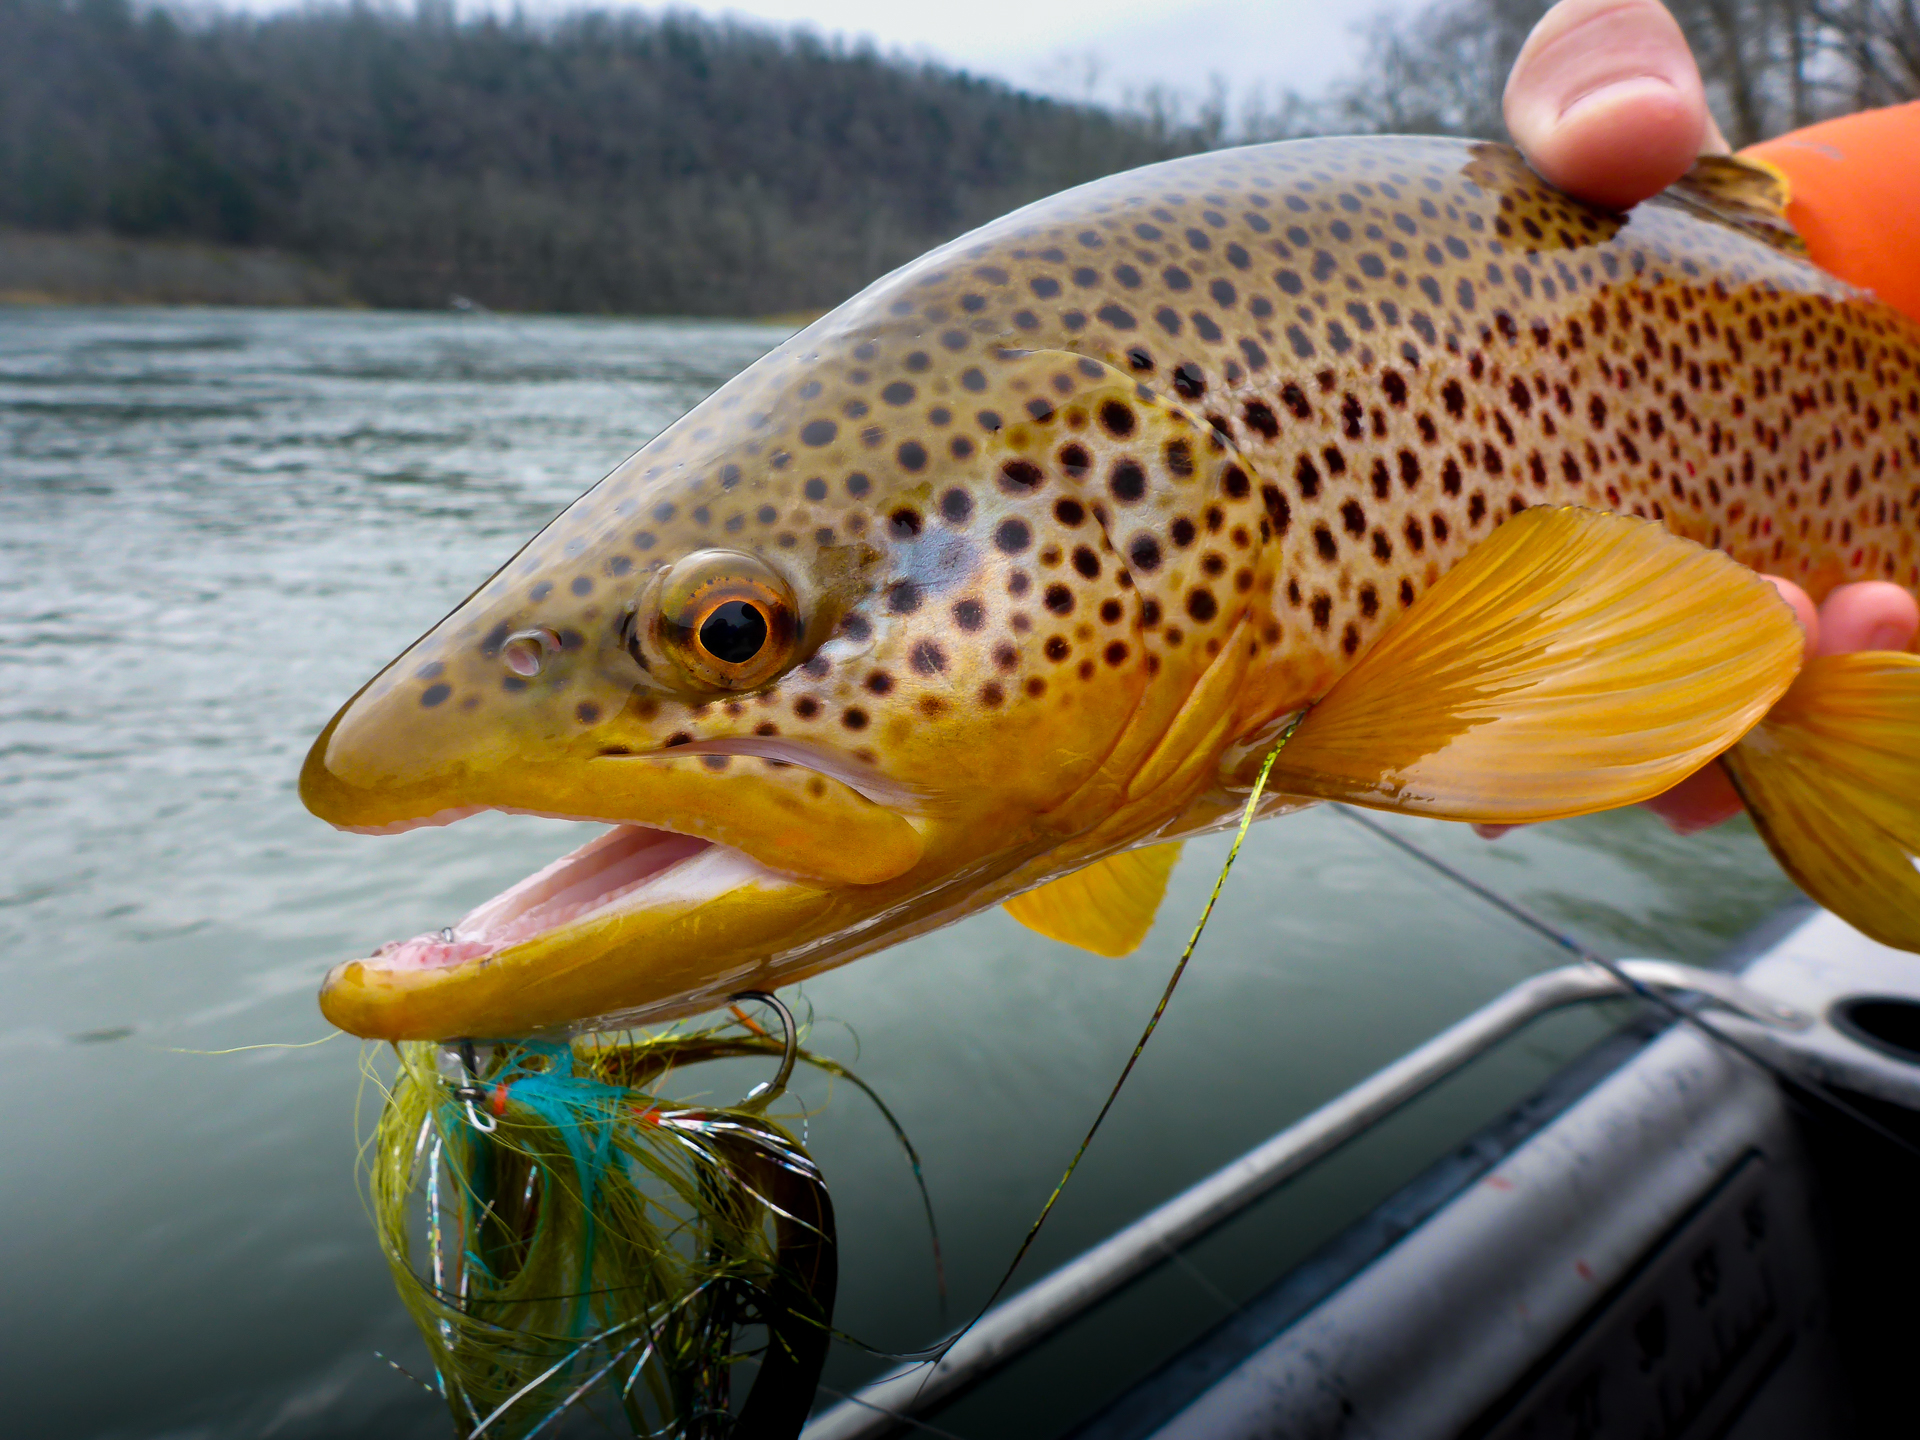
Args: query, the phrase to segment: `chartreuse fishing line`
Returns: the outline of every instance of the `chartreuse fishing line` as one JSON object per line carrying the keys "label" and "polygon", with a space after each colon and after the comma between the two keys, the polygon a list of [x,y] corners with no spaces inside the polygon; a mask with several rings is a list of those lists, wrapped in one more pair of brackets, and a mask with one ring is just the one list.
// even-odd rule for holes
{"label": "chartreuse fishing line", "polygon": [[[833,1212],[820,1174],[791,1130],[766,1115],[798,1061],[869,1089],[837,1063],[803,1051],[791,1013],[772,996],[752,995],[780,1013],[786,1035],[776,1040],[735,1006],[733,1020],[712,1028],[548,1041],[401,1043],[385,1106],[364,1154],[377,1233],[402,1301],[417,1323],[433,1365],[431,1388],[444,1397],[461,1436],[533,1437],[576,1408],[636,1435],[793,1434],[807,1414],[828,1345],[836,1274]],[[667,1096],[667,1078],[695,1064],[739,1056],[780,1056],[779,1074],[733,1105],[692,1105]],[[735,1393],[734,1372],[749,1357],[758,1363],[743,1402]],[[920,1162],[890,1113],[880,1105],[919,1177]]]}
{"label": "chartreuse fishing line", "polygon": [[932,1359],[945,1354],[998,1300],[1034,1243],[1160,1023],[1198,945],[1256,815],[1270,775],[1280,753],[1311,709],[1304,709],[1292,717],[1267,754],[1258,771],[1218,876],[1148,1021],[1062,1175],[1038,1213],[997,1285],[973,1320],[932,1352]]}

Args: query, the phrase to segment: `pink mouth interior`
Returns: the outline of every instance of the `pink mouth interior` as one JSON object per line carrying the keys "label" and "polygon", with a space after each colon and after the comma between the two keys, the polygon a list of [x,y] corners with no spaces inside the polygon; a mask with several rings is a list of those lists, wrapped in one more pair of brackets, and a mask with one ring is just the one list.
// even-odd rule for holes
{"label": "pink mouth interior", "polygon": [[612,906],[673,867],[711,847],[707,841],[640,826],[620,824],[475,909],[451,928],[385,944],[370,957],[393,969],[450,966],[481,958]]}

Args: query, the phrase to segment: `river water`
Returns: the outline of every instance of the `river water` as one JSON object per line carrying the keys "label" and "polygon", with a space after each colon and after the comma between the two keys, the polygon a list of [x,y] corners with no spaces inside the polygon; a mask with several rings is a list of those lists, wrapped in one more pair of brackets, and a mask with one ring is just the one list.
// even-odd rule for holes
{"label": "river water", "polygon": [[[302,811],[293,786],[303,749],[337,704],[582,489],[786,333],[750,325],[348,313],[0,310],[0,1203],[0,1410],[7,1435],[52,1437],[441,1436],[451,1432],[440,1404],[382,1359],[425,1370],[356,1191],[356,1129],[372,1118],[356,1041],[327,1035],[312,994],[328,963],[447,920],[576,843],[578,826],[502,815],[381,840],[337,834]],[[1152,938],[1129,960],[1099,960],[1038,938],[995,911],[806,984],[815,1047],[854,1065],[900,1117],[922,1153],[954,1286],[942,1318],[919,1201],[896,1144],[863,1099],[810,1082],[807,1139],[832,1184],[842,1232],[839,1326],[884,1349],[923,1346],[989,1293],[1130,1049],[1225,853],[1221,837],[1190,845]],[[1554,950],[1330,813],[1314,810],[1257,828],[1167,1019],[1022,1274],[1040,1274],[1529,973],[1560,962]],[[1045,1435],[1080,1416],[1433,1160],[1600,1035],[1607,1017],[1590,1011],[1536,1027],[939,1421],[953,1435]],[[1706,960],[1793,894],[1745,824],[1681,841],[1637,811],[1536,828],[1487,846],[1460,828],[1396,820],[1403,831],[1609,952]],[[843,1391],[880,1363],[843,1347],[826,1378]]]}

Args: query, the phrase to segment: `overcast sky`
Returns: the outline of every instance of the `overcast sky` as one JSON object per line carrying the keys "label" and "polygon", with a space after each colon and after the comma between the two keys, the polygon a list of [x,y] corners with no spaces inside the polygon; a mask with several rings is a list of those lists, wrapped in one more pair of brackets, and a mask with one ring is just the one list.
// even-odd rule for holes
{"label": "overcast sky", "polygon": [[[1342,0],[1002,0],[904,4],[897,0],[697,0],[690,8],[809,26],[824,33],[871,37],[884,48],[903,48],[1031,88],[1084,97],[1112,100],[1157,82],[1197,97],[1218,73],[1238,96],[1260,87],[1317,92],[1332,77],[1351,69],[1359,49],[1354,27],[1373,13],[1376,5]],[[1409,0],[1376,0],[1394,11],[1410,8]]]}
{"label": "overcast sky", "polygon": [[[1226,82],[1236,106],[1261,93],[1273,101],[1288,87],[1310,95],[1357,67],[1360,28],[1375,14],[1413,12],[1423,0],[670,0],[670,4],[630,0],[455,0],[457,11],[525,9],[535,14],[575,8],[679,9],[810,28],[824,35],[870,39],[883,50],[941,62],[1063,97],[1114,103],[1158,84],[1194,101],[1205,95],[1215,75]],[[280,9],[306,0],[213,0],[217,4],[257,10]],[[390,0],[405,9],[413,0]]]}

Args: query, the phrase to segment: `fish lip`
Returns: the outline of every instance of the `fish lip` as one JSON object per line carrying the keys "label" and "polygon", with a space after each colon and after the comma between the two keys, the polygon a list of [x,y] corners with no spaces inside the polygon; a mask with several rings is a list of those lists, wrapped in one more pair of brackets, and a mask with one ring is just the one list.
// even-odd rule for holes
{"label": "fish lip", "polygon": [[612,762],[631,759],[658,759],[709,754],[757,757],[812,771],[843,785],[876,804],[897,811],[923,813],[932,808],[936,798],[930,790],[890,776],[877,767],[840,752],[806,741],[771,736],[736,736],[690,741],[665,749],[627,755],[597,757]]}
{"label": "fish lip", "polygon": [[384,970],[447,971],[478,963],[560,930],[645,907],[651,890],[668,890],[667,880],[700,857],[716,851],[735,865],[759,872],[766,869],[738,849],[651,826],[618,823],[474,908],[452,926],[385,944],[356,963]]}
{"label": "fish lip", "polygon": [[[659,760],[708,754],[758,757],[812,771],[842,784],[872,802],[898,812],[926,815],[939,809],[937,798],[929,789],[890,777],[878,768],[826,748],[801,741],[773,737],[741,736],[696,740],[656,750],[595,755],[587,764],[612,764],[637,760]],[[451,806],[420,816],[374,824],[330,822],[335,830],[359,835],[390,836],[418,829],[447,826],[479,814],[491,812],[560,820],[634,825],[657,829],[669,828],[638,819],[616,821],[605,815],[584,816],[564,811],[491,804]]]}
{"label": "fish lip", "polygon": [[405,833],[415,829],[445,826],[484,812],[492,807],[474,805],[447,808],[425,816],[374,825],[363,825],[329,822],[337,831],[361,835],[384,836]]}

